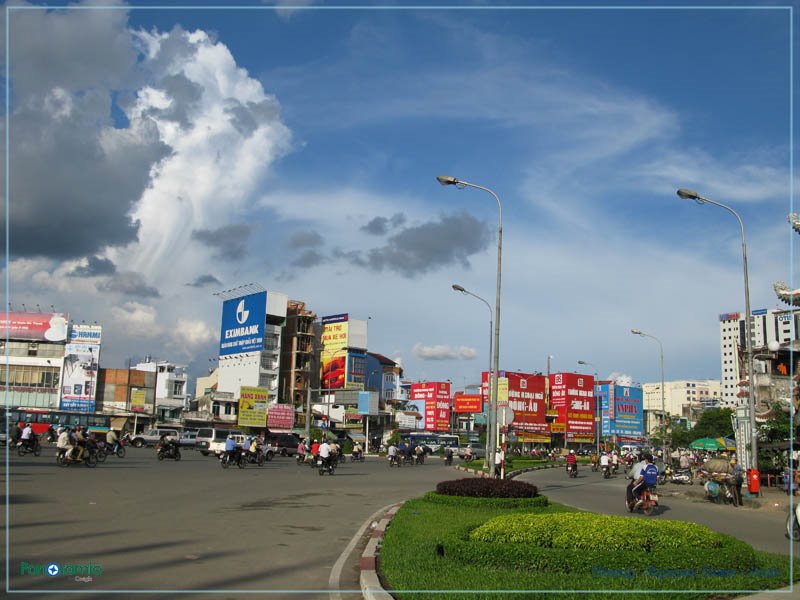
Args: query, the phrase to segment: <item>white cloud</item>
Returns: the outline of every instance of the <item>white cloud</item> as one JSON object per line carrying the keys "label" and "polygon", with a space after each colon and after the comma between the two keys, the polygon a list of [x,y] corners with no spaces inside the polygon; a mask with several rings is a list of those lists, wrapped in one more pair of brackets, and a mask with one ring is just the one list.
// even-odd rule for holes
{"label": "white cloud", "polygon": [[412,349],[412,354],[419,359],[427,361],[448,360],[474,360],[477,355],[477,350],[463,346],[455,348],[445,345],[425,346],[417,342]]}
{"label": "white cloud", "polygon": [[160,332],[157,326],[157,312],[155,307],[135,302],[126,302],[120,306],[112,307],[110,311],[114,327],[130,335],[137,337],[152,337],[158,335]]}

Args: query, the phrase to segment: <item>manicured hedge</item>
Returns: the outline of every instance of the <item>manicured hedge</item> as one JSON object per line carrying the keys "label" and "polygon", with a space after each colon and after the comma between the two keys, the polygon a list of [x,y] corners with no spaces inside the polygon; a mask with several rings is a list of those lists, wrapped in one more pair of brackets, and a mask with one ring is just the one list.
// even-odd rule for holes
{"label": "manicured hedge", "polygon": [[520,569],[536,569],[557,572],[594,573],[598,570],[623,569],[635,575],[646,574],[652,568],[678,570],[677,576],[711,568],[747,571],[755,562],[755,553],[748,544],[693,523],[636,519],[588,513],[563,513],[550,515],[522,514],[498,516],[470,532],[463,531],[440,540],[442,553],[458,556],[460,560],[473,561]]}
{"label": "manicured hedge", "polygon": [[424,500],[435,503],[457,507],[469,507],[499,509],[524,509],[548,506],[549,502],[547,496],[539,495],[528,498],[487,498],[463,496],[453,496],[441,494],[434,492],[429,492],[423,496]]}
{"label": "manicured hedge", "polygon": [[466,478],[462,479],[440,482],[436,487],[436,492],[443,495],[454,496],[486,498],[532,498],[538,495],[537,487],[527,483],[510,480],[503,480],[487,478]]}

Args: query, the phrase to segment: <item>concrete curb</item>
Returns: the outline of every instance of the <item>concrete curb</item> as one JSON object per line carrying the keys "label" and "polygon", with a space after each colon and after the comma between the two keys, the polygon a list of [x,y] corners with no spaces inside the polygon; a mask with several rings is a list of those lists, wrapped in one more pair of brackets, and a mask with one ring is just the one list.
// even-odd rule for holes
{"label": "concrete curb", "polygon": [[403,504],[402,502],[391,506],[385,513],[384,516],[374,527],[366,547],[361,556],[359,564],[360,572],[359,582],[363,597],[367,600],[390,600],[394,599],[381,585],[377,570],[378,558],[383,537],[393,517]]}

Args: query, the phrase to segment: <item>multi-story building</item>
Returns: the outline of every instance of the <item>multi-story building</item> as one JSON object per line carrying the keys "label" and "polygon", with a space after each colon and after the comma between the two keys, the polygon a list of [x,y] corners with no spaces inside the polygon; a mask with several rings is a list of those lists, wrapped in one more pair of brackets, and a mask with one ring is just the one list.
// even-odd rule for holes
{"label": "multi-story building", "polygon": [[[664,409],[670,416],[685,419],[690,423],[696,422],[698,416],[707,406],[720,403],[721,383],[717,380],[679,380],[664,382]],[[660,412],[662,410],[661,383],[643,383],[644,411]]]}
{"label": "multi-story building", "polygon": [[138,432],[155,424],[156,382],[157,373],[153,371],[146,371],[130,369],[110,369],[102,368],[98,370],[97,383],[97,412],[111,416],[111,427],[118,430],[127,429],[133,432]]}
{"label": "multi-story building", "polygon": [[293,300],[287,302],[286,317],[286,324],[283,330],[282,339],[280,378],[280,398],[287,403],[291,402],[294,407],[297,417],[296,421],[299,426],[305,426],[305,408],[309,393],[312,387],[312,372],[316,363],[314,356],[316,335],[314,327],[315,313],[307,309],[304,302]]}
{"label": "multi-story building", "polygon": [[[6,318],[0,319],[3,328],[7,333],[7,339],[0,340],[0,348],[6,357],[7,367],[0,370],[0,385],[7,386],[6,407],[22,407],[58,410],[61,396],[61,384],[68,330],[68,315],[64,313],[8,312]],[[77,371],[90,374],[84,379],[90,382],[96,375],[96,362],[87,365],[77,364],[70,365]],[[91,394],[94,399],[93,388]]]}
{"label": "multi-story building", "polygon": [[[742,377],[746,361],[745,320],[741,313],[727,313],[719,315],[720,329],[721,380],[721,407],[736,407],[746,395],[738,396],[743,388],[738,384],[747,377]],[[800,313],[791,310],[773,309],[752,310],[753,332],[754,369],[757,375],[767,373],[768,367],[765,360],[760,360],[759,356],[765,355],[771,342],[786,344],[797,340],[800,332]]]}
{"label": "multi-story building", "polygon": [[145,361],[134,366],[132,370],[146,372],[155,373],[155,411],[154,415],[158,423],[175,425],[180,424],[182,412],[187,408],[187,381],[186,366],[176,364],[166,361],[152,361],[147,356]]}
{"label": "multi-story building", "polygon": [[279,394],[279,381],[282,329],[286,321],[288,297],[284,293],[266,291],[260,286],[251,284],[217,294],[223,301],[223,306],[217,391],[231,393],[238,401],[242,386],[267,388],[269,402],[277,402]]}

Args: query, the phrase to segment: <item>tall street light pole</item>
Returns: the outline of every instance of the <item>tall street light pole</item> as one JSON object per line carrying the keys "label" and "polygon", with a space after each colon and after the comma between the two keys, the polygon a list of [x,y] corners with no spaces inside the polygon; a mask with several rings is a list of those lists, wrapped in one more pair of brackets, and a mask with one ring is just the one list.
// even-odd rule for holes
{"label": "tall street light pole", "polygon": [[[493,413],[493,423],[497,422],[496,416],[498,393],[499,359],[500,345],[500,324],[502,255],[502,205],[498,195],[489,188],[463,181],[450,176],[436,176],[439,183],[445,186],[454,185],[458,188],[470,187],[482,190],[492,195],[496,200],[498,207],[498,240],[496,286],[495,315],[494,325],[495,329],[494,342],[494,375],[492,381],[492,396],[490,409]],[[487,455],[491,469],[494,469],[495,453],[495,445],[488,447],[490,451]]]}
{"label": "tall street light pole", "polygon": [[665,408],[665,395],[664,372],[663,349],[662,342],[655,336],[645,333],[638,329],[631,329],[632,334],[653,339],[658,343],[660,351],[661,390],[661,414],[662,412],[661,422],[663,430],[662,433],[662,458],[666,464],[667,461],[667,448],[666,444],[667,430],[667,414]]}
{"label": "tall street light pole", "polygon": [[596,451],[599,457],[600,449],[600,431],[601,419],[599,403],[595,394],[594,395],[594,390],[597,384],[597,369],[594,364],[583,360],[579,360],[576,362],[580,365],[591,366],[594,370],[593,399],[595,406],[595,416],[596,438]]}
{"label": "tall street light pole", "polygon": [[[492,332],[493,328],[492,313],[493,313],[491,305],[483,298],[469,291],[457,284],[453,284],[452,289],[466,295],[469,295],[479,300],[485,304],[489,311],[489,367],[487,373],[487,399],[489,400],[487,408],[487,434],[486,447],[495,448],[494,439],[494,432],[493,423],[491,417],[492,413],[491,408],[492,365],[492,352],[493,348],[492,341]],[[486,465],[490,472],[492,466]]]}
{"label": "tall street light pole", "polygon": [[758,456],[757,433],[755,415],[755,384],[752,342],[752,315],[750,306],[747,256],[744,225],[740,215],[732,208],[724,204],[708,199],[689,189],[682,188],[676,191],[679,198],[695,200],[699,204],[711,204],[727,210],[737,218],[741,229],[743,264],[745,304],[745,337],[749,386],[748,387],[748,404],[751,444],[750,468],[758,470]]}

